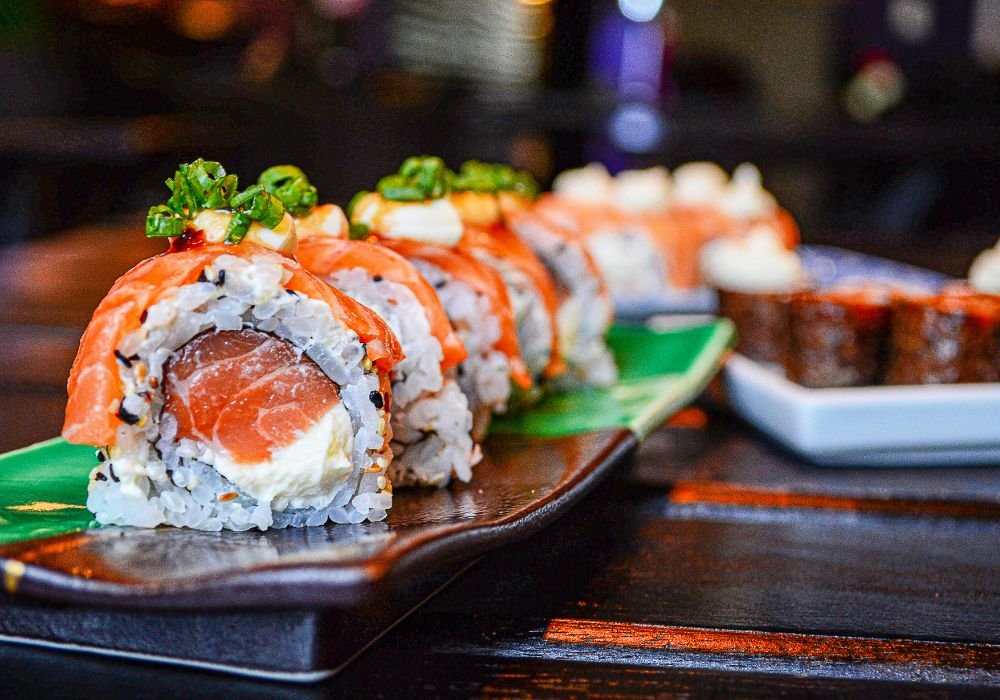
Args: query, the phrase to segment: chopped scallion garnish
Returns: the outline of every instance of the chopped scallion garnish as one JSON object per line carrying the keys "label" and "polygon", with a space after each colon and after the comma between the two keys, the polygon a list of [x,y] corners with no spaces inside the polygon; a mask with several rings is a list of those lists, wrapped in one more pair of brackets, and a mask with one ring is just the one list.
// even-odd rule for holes
{"label": "chopped scallion garnish", "polygon": [[243,212],[234,212],[225,233],[224,242],[228,244],[237,244],[241,242],[246,235],[252,223],[251,217],[247,214]]}
{"label": "chopped scallion garnish", "polygon": [[[253,222],[272,229],[279,225],[285,214],[285,206],[279,197],[268,192],[262,184],[256,184],[239,193],[237,175],[227,174],[221,163],[199,159],[190,163],[180,164],[172,179],[165,181],[171,195],[165,204],[152,207],[147,214],[146,235],[152,237],[176,237],[183,233],[187,221],[195,218],[199,212],[209,209],[227,210],[232,212],[232,218],[227,228],[224,241],[233,245],[243,240]],[[300,204],[309,200],[309,186],[306,180],[304,187],[300,181],[292,185]]]}
{"label": "chopped scallion garnish", "polygon": [[288,212],[295,216],[305,216],[318,202],[318,194],[316,189],[310,182],[302,170],[292,165],[279,165],[267,169],[258,177],[258,182],[266,191],[280,200]]}
{"label": "chopped scallion garnish", "polygon": [[497,163],[485,163],[478,161],[465,161],[458,173],[452,173],[451,185],[454,190],[464,191],[489,192],[511,191],[526,197],[533,198],[537,195],[539,189],[537,183],[529,172],[515,169],[509,165]]}
{"label": "chopped scallion garnish", "polygon": [[173,237],[180,236],[183,232],[185,222],[184,218],[174,213],[169,207],[161,205],[152,206],[147,214],[145,230],[147,237]]}
{"label": "chopped scallion garnish", "polygon": [[398,173],[381,178],[377,186],[378,193],[385,199],[397,201],[418,201],[426,199],[439,199],[449,192],[449,172],[441,158],[428,156],[407,158],[401,166]]}

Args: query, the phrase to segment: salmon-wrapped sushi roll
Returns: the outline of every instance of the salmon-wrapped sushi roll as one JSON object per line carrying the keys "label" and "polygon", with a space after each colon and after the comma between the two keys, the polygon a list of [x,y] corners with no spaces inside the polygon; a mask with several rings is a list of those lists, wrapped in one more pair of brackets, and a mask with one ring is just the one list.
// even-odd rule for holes
{"label": "salmon-wrapped sushi roll", "polygon": [[[604,338],[613,319],[613,309],[598,268],[580,240],[569,234],[553,220],[533,208],[539,188],[529,173],[504,165],[468,161],[453,178],[454,189],[463,190],[452,198],[468,223],[463,245],[469,244],[483,256],[512,261],[533,278],[548,310],[554,309],[557,356],[551,356],[543,375],[558,388],[578,386],[609,386],[617,379],[617,370]],[[565,371],[553,362],[558,357],[567,366]],[[526,346],[526,330],[521,332],[522,349]]]}
{"label": "salmon-wrapped sushi roll", "polygon": [[530,392],[534,383],[521,353],[514,311],[507,289],[500,274],[461,245],[465,229],[459,212],[448,198],[448,175],[443,163],[438,158],[412,158],[405,162],[399,174],[382,178],[376,192],[361,193],[351,204],[352,236],[368,237],[400,254],[414,265],[435,290],[446,313],[465,346],[469,356],[457,368],[459,385],[468,398],[474,419],[473,436],[476,441],[484,437],[492,414],[506,412],[514,384],[522,392]]}
{"label": "salmon-wrapped sushi roll", "polygon": [[151,209],[146,234],[171,237],[171,250],[142,262],[120,278],[97,309],[84,334],[68,383],[69,398],[63,435],[69,442],[97,446],[100,463],[91,473],[87,506],[101,523],[150,527],[165,524],[209,530],[283,527],[382,519],[391,505],[389,408],[391,402],[390,373],[402,356],[396,337],[375,313],[336,290],[273,248],[295,249],[294,223],[280,202],[255,186],[241,193],[218,164],[197,161],[178,170],[168,204]]}
{"label": "salmon-wrapped sushi roll", "polygon": [[[388,248],[367,241],[349,240],[349,225],[340,207],[328,204],[314,208],[296,221],[298,261],[307,269],[378,313],[390,326],[402,345],[405,359],[392,370],[393,408],[391,418],[393,458],[389,475],[395,487],[412,485],[445,486],[455,477],[466,482],[471,479],[473,466],[481,459],[480,450],[471,438],[472,414],[457,381],[456,368],[467,356],[466,349],[451,325],[435,291],[410,262]],[[275,168],[262,175],[264,181]]]}
{"label": "salmon-wrapped sushi roll", "polygon": [[792,251],[800,242],[800,232],[796,222],[789,212],[780,206],[774,196],[764,188],[761,172],[751,163],[743,163],[735,168],[731,177],[717,164],[709,162],[691,162],[677,167],[673,172],[669,214],[684,241],[693,241],[699,247],[719,237],[743,237],[762,225],[777,232],[784,247]]}
{"label": "salmon-wrapped sushi roll", "polygon": [[668,240],[659,235],[640,217],[624,211],[615,204],[615,182],[603,165],[592,163],[584,167],[565,171],[557,176],[553,184],[553,192],[542,196],[535,207],[538,213],[582,241],[599,268],[604,282],[615,301],[632,298],[657,295],[668,291],[673,287],[670,275],[672,251]]}
{"label": "salmon-wrapped sushi roll", "polygon": [[560,353],[557,320],[558,303],[555,283],[551,275],[529,246],[502,223],[498,197],[482,167],[473,166],[471,175],[468,163],[463,174],[452,174],[451,201],[459,212],[465,229],[459,247],[498,272],[503,280],[514,311],[521,354],[538,387],[542,381],[554,379],[565,372],[566,366]]}

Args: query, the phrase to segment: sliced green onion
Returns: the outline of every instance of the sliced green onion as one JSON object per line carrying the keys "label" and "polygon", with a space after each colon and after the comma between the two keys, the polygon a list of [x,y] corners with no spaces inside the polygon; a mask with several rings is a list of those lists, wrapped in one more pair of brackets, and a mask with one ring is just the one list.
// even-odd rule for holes
{"label": "sliced green onion", "polygon": [[396,174],[382,178],[377,185],[378,192],[387,200],[404,201],[417,201],[425,199],[436,199],[445,196],[449,190],[449,171],[441,158],[428,156],[412,157],[405,160]]}
{"label": "sliced green onion", "polygon": [[242,192],[237,194],[231,198],[230,205],[231,209],[239,209],[244,207],[244,205],[250,204],[251,206],[255,197],[264,191],[262,186],[256,183]]}
{"label": "sliced green onion", "polygon": [[176,237],[182,235],[186,221],[165,205],[157,205],[150,208],[147,215],[145,229],[146,237]]}
{"label": "sliced green onion", "polygon": [[274,229],[283,220],[285,213],[285,209],[280,199],[266,192],[262,192],[258,196],[254,198],[253,205],[248,213],[252,218],[260,223],[267,228]]}
{"label": "sliced green onion", "polygon": [[268,228],[272,229],[278,225],[284,217],[285,210],[281,200],[265,191],[262,185],[256,184],[231,199],[230,206],[233,210],[247,215],[252,221],[256,221]]}
{"label": "sliced green onion", "polygon": [[352,240],[366,240],[370,234],[370,228],[368,225],[361,223],[351,223],[349,227],[349,238]]}
{"label": "sliced green onion", "polygon": [[292,165],[279,165],[267,169],[258,177],[258,182],[266,191],[279,199],[289,213],[295,216],[303,216],[318,203],[318,194],[316,189],[310,182],[302,170]]}
{"label": "sliced green onion", "polygon": [[[223,240],[231,245],[243,240],[253,223],[257,222],[270,229],[276,228],[285,216],[286,207],[283,195],[304,213],[317,203],[316,192],[299,169],[292,166],[277,166],[266,171],[261,177],[262,182],[239,192],[237,175],[227,175],[221,163],[199,159],[192,162],[181,164],[166,185],[172,194],[165,204],[152,207],[147,215],[146,236],[169,237],[182,235],[186,219],[192,219],[201,211],[208,209],[220,209],[232,211],[232,215]],[[265,185],[274,187],[281,195],[267,191]]]}
{"label": "sliced green onion", "polygon": [[250,216],[243,212],[234,212],[227,228],[224,239],[225,244],[238,244],[244,239],[252,223]]}
{"label": "sliced green onion", "polygon": [[190,163],[181,164],[175,172],[174,177],[165,183],[172,193],[166,204],[175,213],[191,218],[204,209],[217,208],[225,208],[233,194],[237,191],[238,179],[236,175],[227,175],[222,165],[214,161],[205,161],[200,158]]}
{"label": "sliced green onion", "polygon": [[509,189],[522,196],[530,199],[534,199],[538,196],[540,189],[538,183],[530,172],[523,170],[515,171],[513,184]]}
{"label": "sliced green onion", "polygon": [[460,171],[452,176],[452,187],[457,190],[484,192],[512,191],[529,198],[537,196],[539,189],[537,183],[528,171],[514,169],[511,165],[496,163],[485,163],[477,161],[467,161],[461,165]]}
{"label": "sliced green onion", "polygon": [[494,192],[498,191],[498,184],[493,167],[488,164],[477,161],[465,161],[458,173],[452,173],[451,180],[452,188],[459,191]]}
{"label": "sliced green onion", "polygon": [[410,184],[408,180],[400,175],[392,175],[382,178],[377,185],[377,189],[384,199],[396,201],[420,201],[426,198],[424,192],[418,185]]}

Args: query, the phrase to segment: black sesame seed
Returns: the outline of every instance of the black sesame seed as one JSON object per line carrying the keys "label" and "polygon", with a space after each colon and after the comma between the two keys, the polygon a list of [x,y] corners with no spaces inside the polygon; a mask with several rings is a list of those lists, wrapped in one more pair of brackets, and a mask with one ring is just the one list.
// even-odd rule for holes
{"label": "black sesame seed", "polygon": [[226,275],[226,271],[223,269],[219,271],[217,280],[216,285],[222,287],[225,283]]}
{"label": "black sesame seed", "polygon": [[148,309],[144,309],[141,314],[140,317],[140,323],[145,323],[146,320],[148,316]]}
{"label": "black sesame seed", "polygon": [[107,481],[107,476],[103,473],[98,471],[95,475],[95,481]]}
{"label": "black sesame seed", "polygon": [[172,481],[174,472],[172,469],[167,469],[166,472],[167,477],[168,475],[168,479]]}
{"label": "black sesame seed", "polygon": [[113,482],[117,483],[120,482],[120,478],[115,474],[113,467],[113,465],[109,465],[109,473],[111,478]]}
{"label": "black sesame seed", "polygon": [[369,395],[370,400],[376,409],[381,409],[384,405],[383,398],[380,392],[376,391],[371,391]]}
{"label": "black sesame seed", "polygon": [[120,350],[114,349],[114,354],[117,360],[123,364],[127,368],[132,368],[132,360],[119,351]]}
{"label": "black sesame seed", "polygon": [[435,289],[440,289],[444,287],[446,285],[446,281],[442,280],[434,284]]}
{"label": "black sesame seed", "polygon": [[208,282],[208,278],[207,277],[204,268],[200,273],[198,278],[197,279],[198,282]]}
{"label": "black sesame seed", "polygon": [[376,275],[373,277],[373,281],[376,282],[381,282],[383,279],[384,278],[380,275]]}
{"label": "black sesame seed", "polygon": [[294,290],[288,289],[286,289],[286,293],[287,293],[292,296],[297,296],[297,294]]}
{"label": "black sesame seed", "polygon": [[116,414],[117,417],[123,422],[130,425],[134,425],[138,423],[140,419],[140,416],[135,415],[125,409],[122,405]]}
{"label": "black sesame seed", "polygon": [[99,463],[102,463],[107,460],[107,457],[103,450],[98,449],[96,452],[96,457]]}

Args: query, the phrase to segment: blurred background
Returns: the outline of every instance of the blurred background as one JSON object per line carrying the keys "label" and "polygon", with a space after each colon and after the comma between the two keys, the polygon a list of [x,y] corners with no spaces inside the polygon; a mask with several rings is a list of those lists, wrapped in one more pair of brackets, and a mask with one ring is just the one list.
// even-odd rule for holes
{"label": "blurred background", "polygon": [[767,186],[800,221],[806,242],[829,242],[906,259],[929,248],[946,250],[939,267],[956,275],[1000,233],[1000,0],[183,0],[0,0],[0,206],[0,244],[38,237],[79,224],[133,217],[139,229],[145,208],[166,198],[162,183],[178,162],[204,155],[249,179],[274,162],[294,162],[310,174],[325,199],[342,203],[414,153],[437,153],[454,165],[467,158],[511,161],[548,183],[557,171],[596,159],[618,169],[708,159],[730,168],[747,159],[760,165]]}

